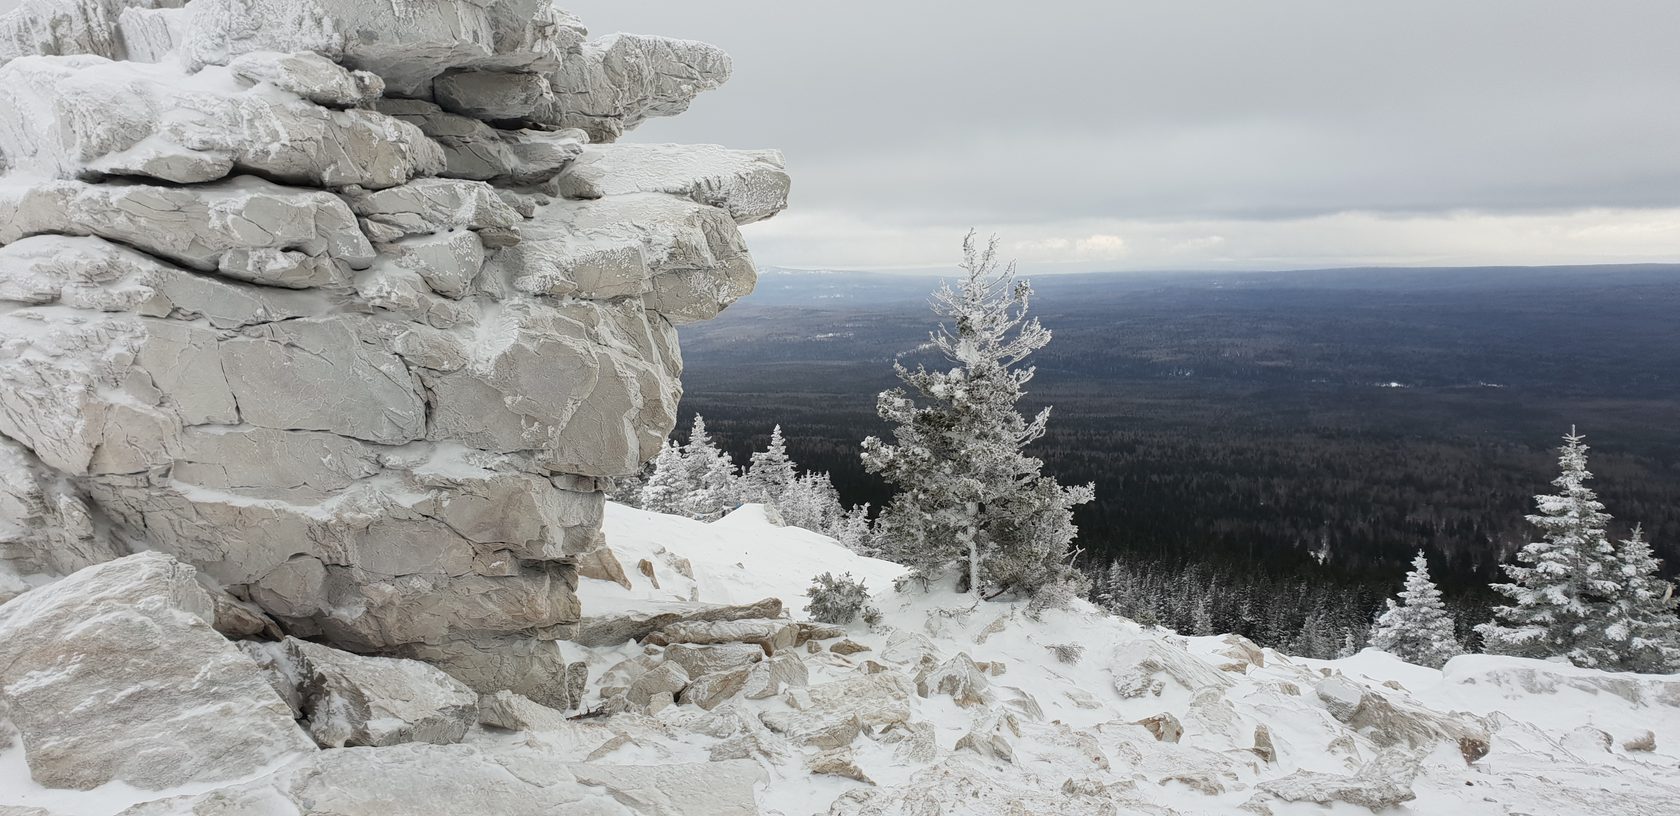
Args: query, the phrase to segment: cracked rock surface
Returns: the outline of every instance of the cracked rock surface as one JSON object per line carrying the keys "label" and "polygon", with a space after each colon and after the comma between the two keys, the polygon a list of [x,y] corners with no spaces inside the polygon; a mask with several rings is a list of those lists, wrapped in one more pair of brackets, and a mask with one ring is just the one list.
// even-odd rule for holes
{"label": "cracked rock surface", "polygon": [[359,653],[425,659],[478,692],[511,691],[562,711],[576,705],[583,678],[554,642],[579,631],[576,559],[600,548],[604,479],[632,473],[654,456],[675,421],[682,365],[674,325],[708,318],[752,290],[757,273],[737,228],[785,208],[789,183],[779,153],[707,146],[609,144],[648,118],[675,114],[729,76],[729,58],[711,45],[635,34],[593,39],[573,16],[543,0],[30,0],[0,20],[0,429],[0,598],[126,553],[152,549],[197,567],[225,601],[295,636]]}

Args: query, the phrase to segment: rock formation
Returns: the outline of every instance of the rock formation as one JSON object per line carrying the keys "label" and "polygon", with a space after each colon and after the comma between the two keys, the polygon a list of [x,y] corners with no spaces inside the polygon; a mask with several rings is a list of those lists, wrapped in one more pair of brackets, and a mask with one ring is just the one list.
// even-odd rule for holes
{"label": "rock formation", "polygon": [[674,325],[708,318],[752,289],[756,273],[736,225],[771,217],[785,206],[789,182],[778,153],[707,146],[611,144],[647,118],[672,115],[729,77],[729,57],[704,43],[625,34],[590,40],[581,23],[544,0],[27,0],[0,28],[0,350],[0,601],[34,583],[138,550],[162,551],[196,567],[234,603],[254,604],[287,634],[367,654],[422,657],[481,692],[510,690],[563,710],[580,681],[554,643],[577,630],[576,561],[601,546],[602,480],[631,473],[653,456],[675,421],[681,366]]}

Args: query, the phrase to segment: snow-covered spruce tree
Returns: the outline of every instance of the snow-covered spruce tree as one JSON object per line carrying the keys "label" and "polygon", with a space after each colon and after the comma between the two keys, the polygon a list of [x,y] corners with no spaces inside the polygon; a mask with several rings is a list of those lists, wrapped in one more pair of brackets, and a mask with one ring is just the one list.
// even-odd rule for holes
{"label": "snow-covered spruce tree", "polygon": [[775,505],[787,525],[803,528],[835,537],[834,533],[844,517],[845,511],[837,491],[826,473],[804,473],[795,478],[782,492]]}
{"label": "snow-covered spruce tree", "polygon": [[785,442],[780,425],[775,425],[772,431],[767,449],[752,453],[744,479],[744,496],[748,501],[775,504],[793,483],[796,477],[796,468],[787,453]]}
{"label": "snow-covered spruce tree", "polygon": [[1563,656],[1579,667],[1616,669],[1623,658],[1610,633],[1622,577],[1616,551],[1605,530],[1611,518],[1586,482],[1593,477],[1586,467],[1588,446],[1572,428],[1559,452],[1560,476],[1552,482],[1559,492],[1535,497],[1539,513],[1526,518],[1542,532],[1542,540],[1527,544],[1517,555],[1518,564],[1504,566],[1511,582],[1492,585],[1511,602],[1495,608],[1495,619],[1478,627],[1487,653],[1543,658]]}
{"label": "snow-covered spruce tree", "polygon": [[1640,527],[1636,526],[1629,537],[1617,544],[1616,555],[1622,588],[1613,607],[1614,618],[1608,630],[1608,635],[1622,655],[1620,669],[1648,673],[1665,673],[1680,672],[1680,617],[1677,617],[1673,586],[1658,575],[1659,561],[1653,555]]}
{"label": "snow-covered spruce tree", "polygon": [[1050,332],[1026,315],[1032,290],[1025,281],[1015,281],[1013,264],[999,268],[995,238],[981,250],[970,233],[963,242],[962,278],[955,288],[943,283],[932,300],[941,324],[926,346],[954,365],[947,370],[910,369],[897,362],[894,370],[906,386],[881,393],[877,413],[895,426],[893,444],[871,436],[863,442],[863,464],[900,488],[876,522],[885,555],[911,567],[913,576],[929,582],[966,561],[966,586],[980,598],[1009,593],[1032,595],[1053,584],[1084,583],[1084,576],[1071,568],[1071,544],[1076,534],[1070,509],[1093,498],[1092,486],[1065,487],[1041,473],[1042,463],[1021,450],[1044,434],[1049,408],[1029,421],[1016,408],[1034,371],[1021,362],[1050,341]]}
{"label": "snow-covered spruce tree", "polygon": [[698,520],[709,521],[717,519],[741,503],[741,484],[735,466],[728,454],[718,449],[708,433],[702,416],[696,414],[691,427],[689,438],[682,448],[682,456],[687,492],[682,502],[682,514]]}
{"label": "snow-covered spruce tree", "polygon": [[1454,619],[1444,605],[1440,591],[1430,579],[1426,557],[1420,549],[1412,562],[1412,569],[1406,576],[1398,601],[1389,598],[1386,610],[1379,616],[1371,632],[1369,645],[1411,663],[1434,668],[1440,668],[1449,659],[1465,651],[1456,639]]}
{"label": "snow-covered spruce tree", "polygon": [[653,463],[652,470],[643,485],[638,506],[646,511],[676,515],[683,515],[689,491],[687,467],[680,448],[674,441],[667,440]]}
{"label": "snow-covered spruce tree", "polygon": [[848,549],[862,555],[874,556],[876,552],[873,529],[869,516],[870,505],[866,503],[845,510],[841,519],[829,534]]}

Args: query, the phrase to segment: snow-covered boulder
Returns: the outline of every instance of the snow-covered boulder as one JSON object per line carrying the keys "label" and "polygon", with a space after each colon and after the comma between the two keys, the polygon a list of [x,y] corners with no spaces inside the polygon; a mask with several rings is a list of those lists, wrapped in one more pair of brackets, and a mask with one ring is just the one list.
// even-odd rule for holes
{"label": "snow-covered boulder", "polygon": [[1489,737],[1487,727],[1479,718],[1466,714],[1441,714],[1407,702],[1397,696],[1387,695],[1341,676],[1332,676],[1319,683],[1315,689],[1316,696],[1336,719],[1367,736],[1379,746],[1405,745],[1410,748],[1426,748],[1443,741],[1463,745],[1467,753],[1485,754]]}
{"label": "snow-covered boulder", "polygon": [[649,601],[638,603],[635,609],[584,617],[573,640],[584,647],[615,646],[631,640],[641,640],[668,625],[688,621],[728,621],[748,619],[770,619],[779,617],[783,610],[782,600],[771,597],[748,604],[720,604]]}
{"label": "snow-covered boulder", "polygon": [[1381,755],[1351,775],[1299,771],[1284,777],[1260,783],[1261,790],[1285,802],[1311,802],[1321,804],[1342,802],[1367,808],[1375,813],[1417,798],[1411,786],[1419,771],[1418,759],[1402,751],[1391,751]]}
{"label": "snow-covered boulder", "polygon": [[345,814],[401,813],[407,816],[456,816],[467,813],[494,813],[509,816],[548,816],[559,813],[596,813],[629,816],[676,816],[691,813],[743,816],[757,813],[752,788],[765,774],[756,763],[745,761],[649,766],[583,764],[560,752],[539,747],[521,747],[491,750],[462,745],[408,744],[379,749],[363,748],[321,751],[255,781],[202,794],[182,796],[139,805],[123,812],[122,816],[205,816],[209,814],[285,814],[289,816],[338,816]]}
{"label": "snow-covered boulder", "polygon": [[143,553],[93,566],[0,606],[0,695],[21,737],[32,777],[45,786],[88,789],[116,780],[146,790],[161,790],[188,783],[233,781],[298,752],[314,752],[315,745],[293,720],[291,710],[264,678],[256,663],[212,629],[213,601],[197,582],[194,569],[160,553]]}
{"label": "snow-covered boulder", "polygon": [[660,192],[689,198],[700,204],[722,208],[740,225],[773,215],[786,207],[790,184],[780,152],[759,150],[731,150],[715,145],[687,145],[607,144],[588,147],[555,178],[555,190],[567,198],[590,199],[644,192]]}
{"label": "snow-covered boulder", "polygon": [[479,695],[435,667],[417,661],[360,656],[290,637],[276,647],[291,666],[284,674],[297,680],[303,723],[315,741],[325,748],[352,746],[387,746],[406,742],[457,743],[476,720]]}

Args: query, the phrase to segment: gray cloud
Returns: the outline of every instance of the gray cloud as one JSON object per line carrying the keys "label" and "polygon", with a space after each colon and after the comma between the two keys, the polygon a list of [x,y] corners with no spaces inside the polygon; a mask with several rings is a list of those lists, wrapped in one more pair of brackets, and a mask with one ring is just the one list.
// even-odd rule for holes
{"label": "gray cloud", "polygon": [[796,181],[794,209],[750,235],[763,262],[807,266],[910,265],[947,261],[957,235],[970,226],[999,231],[1029,262],[1132,267],[1313,265],[1339,263],[1527,263],[1673,259],[1680,255],[1680,103],[1680,4],[1665,0],[1589,4],[1568,0],[1425,0],[1380,4],[1325,0],[1203,0],[1199,2],[862,0],[842,4],[754,0],[561,0],[599,34],[622,30],[708,40],[734,56],[736,77],[681,117],[651,122],[628,137],[638,141],[710,142],[785,150]]}
{"label": "gray cloud", "polygon": [[[1602,228],[1609,212],[1680,207],[1680,52],[1671,46],[1680,6],[1670,2],[1590,4],[1544,0],[1431,0],[1381,5],[1324,1],[1156,3],[857,2],[842,4],[593,0],[568,4],[597,34],[626,29],[708,40],[732,52],[737,74],[728,87],[700,99],[684,117],[650,123],[631,137],[643,141],[707,141],[783,148],[796,178],[796,207],[810,227],[891,233],[976,224],[1032,234],[1061,230],[1070,245],[1081,237],[1078,222],[1147,222],[1156,232],[1197,223],[1241,225],[1244,232],[1311,232],[1284,228],[1348,212],[1374,214],[1404,225],[1407,258],[1433,256],[1419,222],[1440,221],[1444,249],[1464,243],[1445,232],[1467,212],[1511,222]],[[799,252],[800,237],[782,229],[759,254],[800,263],[894,263],[865,251],[827,260]],[[1322,260],[1313,245],[1268,254],[1278,262]],[[1500,261],[1511,255],[1489,246],[1468,256]],[[1128,263],[1180,265],[1157,253]]]}

